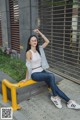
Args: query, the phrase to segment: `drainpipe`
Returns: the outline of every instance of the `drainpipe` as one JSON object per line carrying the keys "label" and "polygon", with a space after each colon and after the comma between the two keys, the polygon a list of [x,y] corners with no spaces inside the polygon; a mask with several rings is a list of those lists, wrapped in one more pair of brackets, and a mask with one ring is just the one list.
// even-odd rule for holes
{"label": "drainpipe", "polygon": [[31,0],[30,1],[30,34],[32,34],[32,9]]}

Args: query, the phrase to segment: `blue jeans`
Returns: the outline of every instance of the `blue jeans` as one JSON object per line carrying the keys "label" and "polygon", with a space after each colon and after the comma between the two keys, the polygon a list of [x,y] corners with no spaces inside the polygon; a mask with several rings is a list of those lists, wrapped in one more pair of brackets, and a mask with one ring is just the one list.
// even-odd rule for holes
{"label": "blue jeans", "polygon": [[38,82],[45,81],[47,85],[51,88],[53,95],[54,96],[59,96],[67,102],[71,99],[67,97],[59,88],[56,84],[55,81],[55,76],[51,73],[48,72],[44,70],[42,72],[38,72],[32,73],[32,76],[31,74],[32,79]]}

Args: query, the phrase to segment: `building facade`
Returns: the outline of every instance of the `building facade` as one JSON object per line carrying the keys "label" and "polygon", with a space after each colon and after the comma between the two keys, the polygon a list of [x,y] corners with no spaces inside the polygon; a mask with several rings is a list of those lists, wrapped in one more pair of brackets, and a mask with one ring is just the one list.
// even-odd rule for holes
{"label": "building facade", "polygon": [[23,60],[25,59],[25,52],[27,44],[27,40],[30,35],[31,34],[33,29],[37,27],[36,24],[37,16],[36,18],[37,13],[36,12],[37,0],[0,0],[0,46],[7,47],[12,48],[10,49],[15,49]]}
{"label": "building facade", "polygon": [[[28,37],[32,34],[34,34],[33,31],[33,29],[38,28],[47,36],[50,41],[50,43],[46,49],[45,50],[48,61],[50,65],[50,70],[54,72],[78,83],[80,83],[80,1],[78,0],[0,0],[0,46],[7,47],[11,48],[16,50],[20,56],[21,59],[25,60],[25,52],[26,50]],[[39,38],[41,43],[44,42],[40,39],[42,38]]]}

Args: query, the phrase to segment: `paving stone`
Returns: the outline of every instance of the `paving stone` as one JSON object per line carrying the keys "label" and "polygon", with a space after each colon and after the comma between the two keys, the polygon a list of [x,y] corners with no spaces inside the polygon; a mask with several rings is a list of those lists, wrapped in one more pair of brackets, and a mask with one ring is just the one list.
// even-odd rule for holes
{"label": "paving stone", "polygon": [[[56,108],[52,102],[51,101],[49,96],[49,92],[47,91],[45,91],[37,95],[30,98],[30,100],[25,99],[25,101],[19,103],[22,108],[22,109],[19,110],[14,112],[13,116],[13,120],[79,120],[80,118],[80,110],[78,110],[68,109],[66,105],[66,101],[65,103],[62,99],[62,102],[63,108],[61,109]],[[79,104],[80,102],[80,85],[66,79],[65,79],[61,81],[59,85],[58,85],[60,89],[66,93],[70,98],[76,100]],[[0,107],[3,106],[7,106],[7,107],[11,106],[11,102],[9,100],[9,102],[5,104],[5,102],[4,104],[2,100],[2,96],[0,93]]]}

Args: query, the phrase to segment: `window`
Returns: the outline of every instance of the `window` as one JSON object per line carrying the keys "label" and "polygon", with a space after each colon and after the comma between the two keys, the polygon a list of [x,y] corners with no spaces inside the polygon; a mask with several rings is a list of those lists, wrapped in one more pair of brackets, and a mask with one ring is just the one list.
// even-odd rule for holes
{"label": "window", "polygon": [[11,33],[11,48],[15,50],[19,53],[20,53],[20,44],[19,31],[19,9],[18,0],[9,0],[10,14],[10,19]]}

